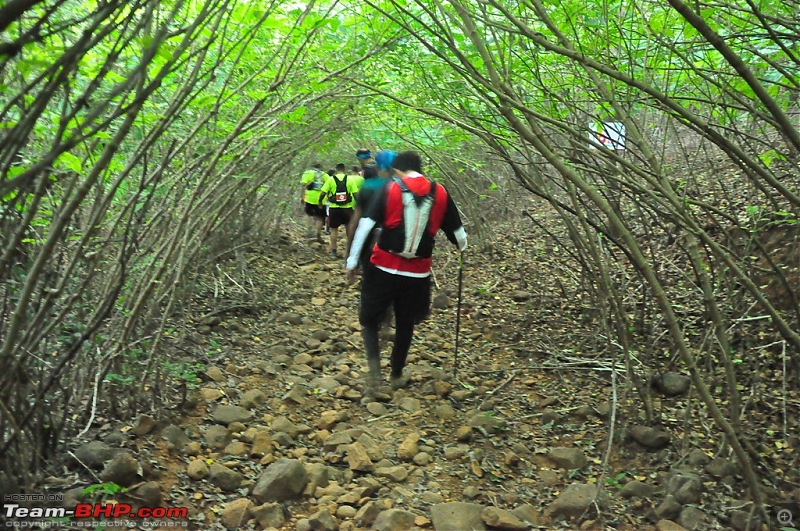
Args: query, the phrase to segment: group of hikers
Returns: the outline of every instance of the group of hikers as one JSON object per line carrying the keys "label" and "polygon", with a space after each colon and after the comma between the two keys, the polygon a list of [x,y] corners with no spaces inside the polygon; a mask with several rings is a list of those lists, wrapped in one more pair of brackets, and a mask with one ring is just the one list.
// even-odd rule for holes
{"label": "group of hikers", "polygon": [[338,228],[344,225],[348,240],[351,238],[350,222],[354,211],[356,197],[364,181],[362,168],[354,165],[349,172],[345,170],[345,164],[341,163],[334,169],[323,172],[320,164],[314,164],[312,168],[303,172],[301,177],[302,193],[302,201],[311,226],[306,236],[315,237],[317,241],[322,242],[321,234],[323,229],[330,235],[329,257],[337,259],[338,233]]}
{"label": "group of hikers", "polygon": [[467,238],[457,207],[445,187],[428,179],[422,172],[422,160],[418,153],[411,151],[399,153],[389,150],[380,151],[373,157],[370,150],[362,148],[355,153],[360,164],[347,173],[344,164],[338,164],[332,174],[323,174],[318,163],[302,174],[303,201],[306,212],[318,239],[327,218],[330,228],[329,257],[337,258],[338,227],[344,225],[347,238],[345,268],[349,284],[355,283],[358,270],[362,271],[359,319],[368,364],[367,393],[374,396],[382,391],[383,383],[380,366],[379,328],[393,309],[395,324],[395,337],[390,360],[390,386],[394,390],[404,387],[410,380],[410,374],[405,365],[415,326],[429,316],[431,300],[431,266],[435,235],[440,229],[461,252],[466,248]]}

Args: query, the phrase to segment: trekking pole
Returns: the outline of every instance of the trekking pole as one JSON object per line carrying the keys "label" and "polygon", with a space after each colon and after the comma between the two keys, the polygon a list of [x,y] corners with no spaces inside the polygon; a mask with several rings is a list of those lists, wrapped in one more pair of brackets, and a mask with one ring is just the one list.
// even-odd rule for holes
{"label": "trekking pole", "polygon": [[458,375],[458,356],[459,350],[460,328],[460,322],[462,299],[463,273],[464,264],[463,255],[463,251],[460,251],[459,257],[458,280],[458,288],[457,311],[456,321],[455,344],[454,376],[453,378],[457,380]]}

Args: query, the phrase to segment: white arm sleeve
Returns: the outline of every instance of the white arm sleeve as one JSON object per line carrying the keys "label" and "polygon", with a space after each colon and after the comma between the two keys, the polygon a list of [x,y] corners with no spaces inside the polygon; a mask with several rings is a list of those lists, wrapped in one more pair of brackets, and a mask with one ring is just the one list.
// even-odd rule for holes
{"label": "white arm sleeve", "polygon": [[457,244],[459,251],[465,250],[467,246],[467,236],[465,230],[463,226],[461,226],[452,233],[456,237]]}
{"label": "white arm sleeve", "polygon": [[358,265],[358,260],[365,242],[368,236],[376,224],[375,220],[367,217],[362,217],[359,221],[350,249],[350,253],[346,262],[346,269],[348,270],[355,269]]}

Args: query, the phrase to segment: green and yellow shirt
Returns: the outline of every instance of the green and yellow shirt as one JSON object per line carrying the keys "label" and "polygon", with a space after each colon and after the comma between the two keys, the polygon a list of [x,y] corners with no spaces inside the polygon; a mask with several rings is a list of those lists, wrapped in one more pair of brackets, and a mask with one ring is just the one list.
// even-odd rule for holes
{"label": "green and yellow shirt", "polygon": [[305,186],[305,190],[304,199],[306,203],[317,205],[319,200],[326,176],[321,171],[314,169],[304,171],[301,177],[301,184]]}
{"label": "green and yellow shirt", "polygon": [[[362,179],[356,176],[348,176],[343,173],[338,173],[331,177],[327,178],[320,192],[326,193],[327,197],[330,202],[330,208],[353,208],[355,201],[355,194],[358,193]],[[346,187],[348,198],[347,203],[337,203],[335,199],[337,188],[337,183],[342,181],[346,179]]]}

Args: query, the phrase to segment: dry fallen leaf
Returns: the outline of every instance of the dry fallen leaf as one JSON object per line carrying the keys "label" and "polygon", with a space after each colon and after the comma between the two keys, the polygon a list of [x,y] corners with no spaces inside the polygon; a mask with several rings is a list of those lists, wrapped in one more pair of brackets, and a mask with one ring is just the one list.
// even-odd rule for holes
{"label": "dry fallen leaf", "polygon": [[475,460],[471,460],[471,461],[470,465],[473,473],[478,477],[483,477],[484,473],[479,463]]}

